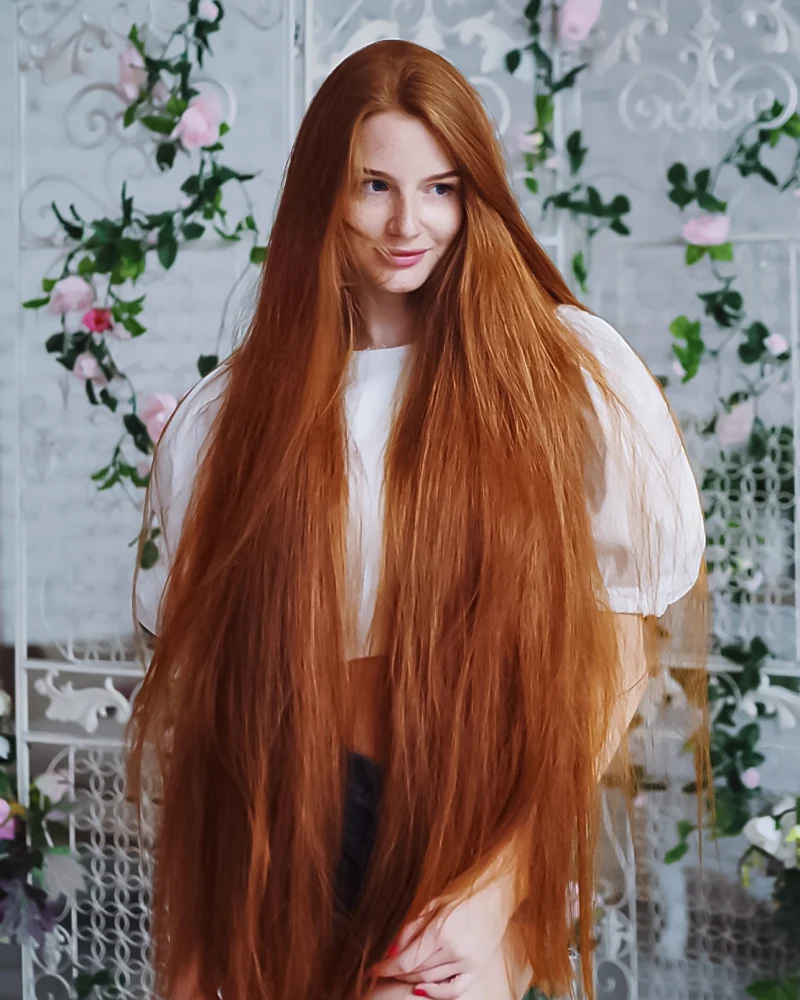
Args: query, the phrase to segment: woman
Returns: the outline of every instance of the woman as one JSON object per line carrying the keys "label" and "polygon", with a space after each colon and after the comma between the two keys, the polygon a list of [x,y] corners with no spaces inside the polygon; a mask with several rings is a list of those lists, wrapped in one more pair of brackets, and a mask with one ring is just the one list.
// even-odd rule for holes
{"label": "woman", "polygon": [[690,590],[701,572],[704,535],[698,495],[675,423],[658,385],[619,334],[580,306],[531,234],[507,185],[500,146],[477,94],[444,58],[412,44],[390,40],[356,52],[330,74],[304,116],[288,166],[252,327],[226,363],[187,394],[158,444],[150,499],[162,530],[163,560],[138,582],[138,618],[159,639],[134,711],[129,778],[140,795],[143,754],[153,752],[163,786],[154,898],[155,962],[159,994],[232,1000],[372,997],[519,998],[531,982],[561,989],[572,977],[567,897],[578,886],[584,981],[590,984],[592,881],[598,781],[634,712],[646,676],[643,615],[659,615]]}

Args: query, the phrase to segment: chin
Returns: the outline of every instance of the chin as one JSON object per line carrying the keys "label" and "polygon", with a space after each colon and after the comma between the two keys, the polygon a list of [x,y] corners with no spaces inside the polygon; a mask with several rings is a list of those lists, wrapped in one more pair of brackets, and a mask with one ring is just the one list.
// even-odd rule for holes
{"label": "chin", "polygon": [[382,275],[382,279],[376,279],[376,284],[385,291],[394,294],[405,294],[413,292],[419,289],[428,279],[430,275],[430,271],[426,269],[425,273],[418,274],[404,273],[394,274],[387,278]]}

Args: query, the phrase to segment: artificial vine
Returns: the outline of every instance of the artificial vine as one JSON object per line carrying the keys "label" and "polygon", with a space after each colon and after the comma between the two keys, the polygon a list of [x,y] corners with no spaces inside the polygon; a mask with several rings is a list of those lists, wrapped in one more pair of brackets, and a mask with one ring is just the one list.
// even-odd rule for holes
{"label": "artificial vine", "polygon": [[[718,466],[707,469],[702,484],[709,522],[717,511],[719,493],[724,493],[726,508],[734,510],[721,529],[708,532],[708,564],[711,577],[720,576],[731,589],[734,604],[759,590],[762,580],[746,553],[736,551],[735,539],[742,526],[736,511],[747,474],[757,495],[763,498],[778,491],[784,496],[794,496],[794,434],[790,425],[769,427],[755,414],[755,401],[770,388],[770,377],[790,360],[790,349],[784,337],[747,312],[736,274],[729,266],[735,260],[726,203],[716,191],[723,169],[734,168],[742,178],[756,177],[782,192],[800,185],[800,117],[777,102],[740,131],[717,167],[698,170],[692,177],[684,163],[674,163],[667,172],[670,200],[683,210],[695,202],[706,215],[688,222],[684,228],[687,267],[707,259],[714,285],[697,296],[703,304],[702,319],[679,316],[670,325],[676,370],[683,383],[691,381],[705,364],[720,363],[722,351],[735,342],[739,362],[746,367],[745,386],[720,400],[718,410],[700,432],[705,439],[716,435],[721,447]],[[714,837],[747,834],[771,807],[757,770],[765,758],[758,748],[761,732],[758,720],[738,727],[734,716],[742,698],[761,689],[763,667],[773,654],[760,636],[747,643],[719,644],[718,652],[737,668],[724,683],[715,677],[709,681],[709,700],[714,708],[711,748],[715,806]],[[777,870],[771,872],[777,876],[773,894],[776,926],[795,929],[800,919],[800,872],[792,866]],[[765,151],[787,142],[795,144],[791,166],[782,181],[763,159]],[[749,996],[767,998],[788,996],[797,985],[786,979],[750,984]],[[664,856],[667,863],[679,860],[686,852],[696,824],[685,820],[678,824],[679,843]],[[768,460],[785,470],[778,479],[762,464]],[[771,683],[797,691],[797,681],[776,679]],[[751,847],[746,856],[751,859],[760,849]],[[768,715],[762,705],[757,707],[758,716]],[[783,119],[782,125],[771,129],[770,123]],[[791,508],[787,515],[793,522],[795,513]],[[698,791],[692,784],[685,791]]]}
{"label": "artificial vine", "polygon": [[[250,261],[258,265],[266,256],[245,184],[256,175],[243,173],[220,162],[228,129],[217,101],[202,95],[192,82],[193,73],[211,51],[210,37],[219,30],[225,12],[221,0],[189,0],[186,17],[162,43],[143,27],[131,26],[126,51],[120,56],[119,94],[126,106],[121,114],[123,128],[142,127],[152,139],[152,154],[160,172],[167,173],[188,160],[192,168],[180,187],[185,199],[181,206],[154,213],[139,209],[123,183],[118,214],[111,218],[85,219],[71,204],[67,213],[52,204],[67,249],[59,276],[42,279],[43,295],[23,303],[26,309],[45,309],[60,318],[60,329],[47,338],[45,348],[64,367],[83,383],[88,402],[120,415],[123,430],[108,463],[91,476],[101,491],[117,486],[145,488],[149,480],[149,459],[161,428],[175,404],[174,396],[157,396],[142,410],[133,384],[114,358],[113,341],[141,337],[147,329],[144,323],[145,295],[135,295],[135,288],[154,256],[163,270],[172,268],[182,247],[212,233],[229,244],[251,239]],[[233,182],[241,188],[249,209],[245,217],[232,225],[223,202],[224,190]],[[142,568],[149,568],[159,559],[154,527],[142,550]],[[202,377],[218,365],[216,353],[199,357],[197,369]]]}
{"label": "artificial vine", "polygon": [[[525,184],[530,193],[539,193],[539,182],[535,173],[543,167],[560,169],[562,160],[557,149],[553,131],[556,98],[559,93],[574,87],[580,76],[588,67],[588,63],[579,63],[557,78],[552,57],[542,45],[542,23],[543,10],[541,0],[530,0],[524,12],[530,42],[506,54],[506,69],[512,74],[519,68],[525,52],[529,53],[534,63],[533,125],[528,132],[523,155],[526,171]],[[609,230],[621,236],[628,236],[631,231],[624,220],[632,208],[626,195],[618,194],[605,201],[597,188],[582,179],[581,174],[588,152],[580,130],[574,130],[566,139],[563,152],[568,169],[569,185],[563,189],[547,196],[542,203],[543,216],[550,208],[567,212],[582,234],[582,247],[573,256],[571,263],[572,273],[581,290],[586,294],[591,262],[592,240],[602,231]],[[587,35],[594,21],[588,18],[583,23]],[[564,30],[563,17],[559,24]]]}

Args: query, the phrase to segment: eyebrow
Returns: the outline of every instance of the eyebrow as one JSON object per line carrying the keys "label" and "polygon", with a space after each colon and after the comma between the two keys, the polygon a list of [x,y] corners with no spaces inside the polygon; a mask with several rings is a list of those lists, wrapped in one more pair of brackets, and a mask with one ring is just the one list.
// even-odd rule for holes
{"label": "eyebrow", "polygon": [[[446,172],[430,176],[424,179],[425,183],[453,178],[459,178],[461,173],[457,170],[446,171]],[[371,175],[388,180],[396,180],[389,174],[378,169],[368,168],[364,168],[364,174]]]}

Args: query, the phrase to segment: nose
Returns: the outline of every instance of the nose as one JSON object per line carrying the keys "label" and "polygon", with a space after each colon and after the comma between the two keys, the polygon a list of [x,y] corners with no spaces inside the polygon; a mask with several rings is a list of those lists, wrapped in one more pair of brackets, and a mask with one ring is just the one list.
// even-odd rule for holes
{"label": "nose", "polygon": [[393,211],[387,227],[390,233],[405,238],[411,238],[419,234],[419,224],[413,197],[399,193],[393,200]]}

